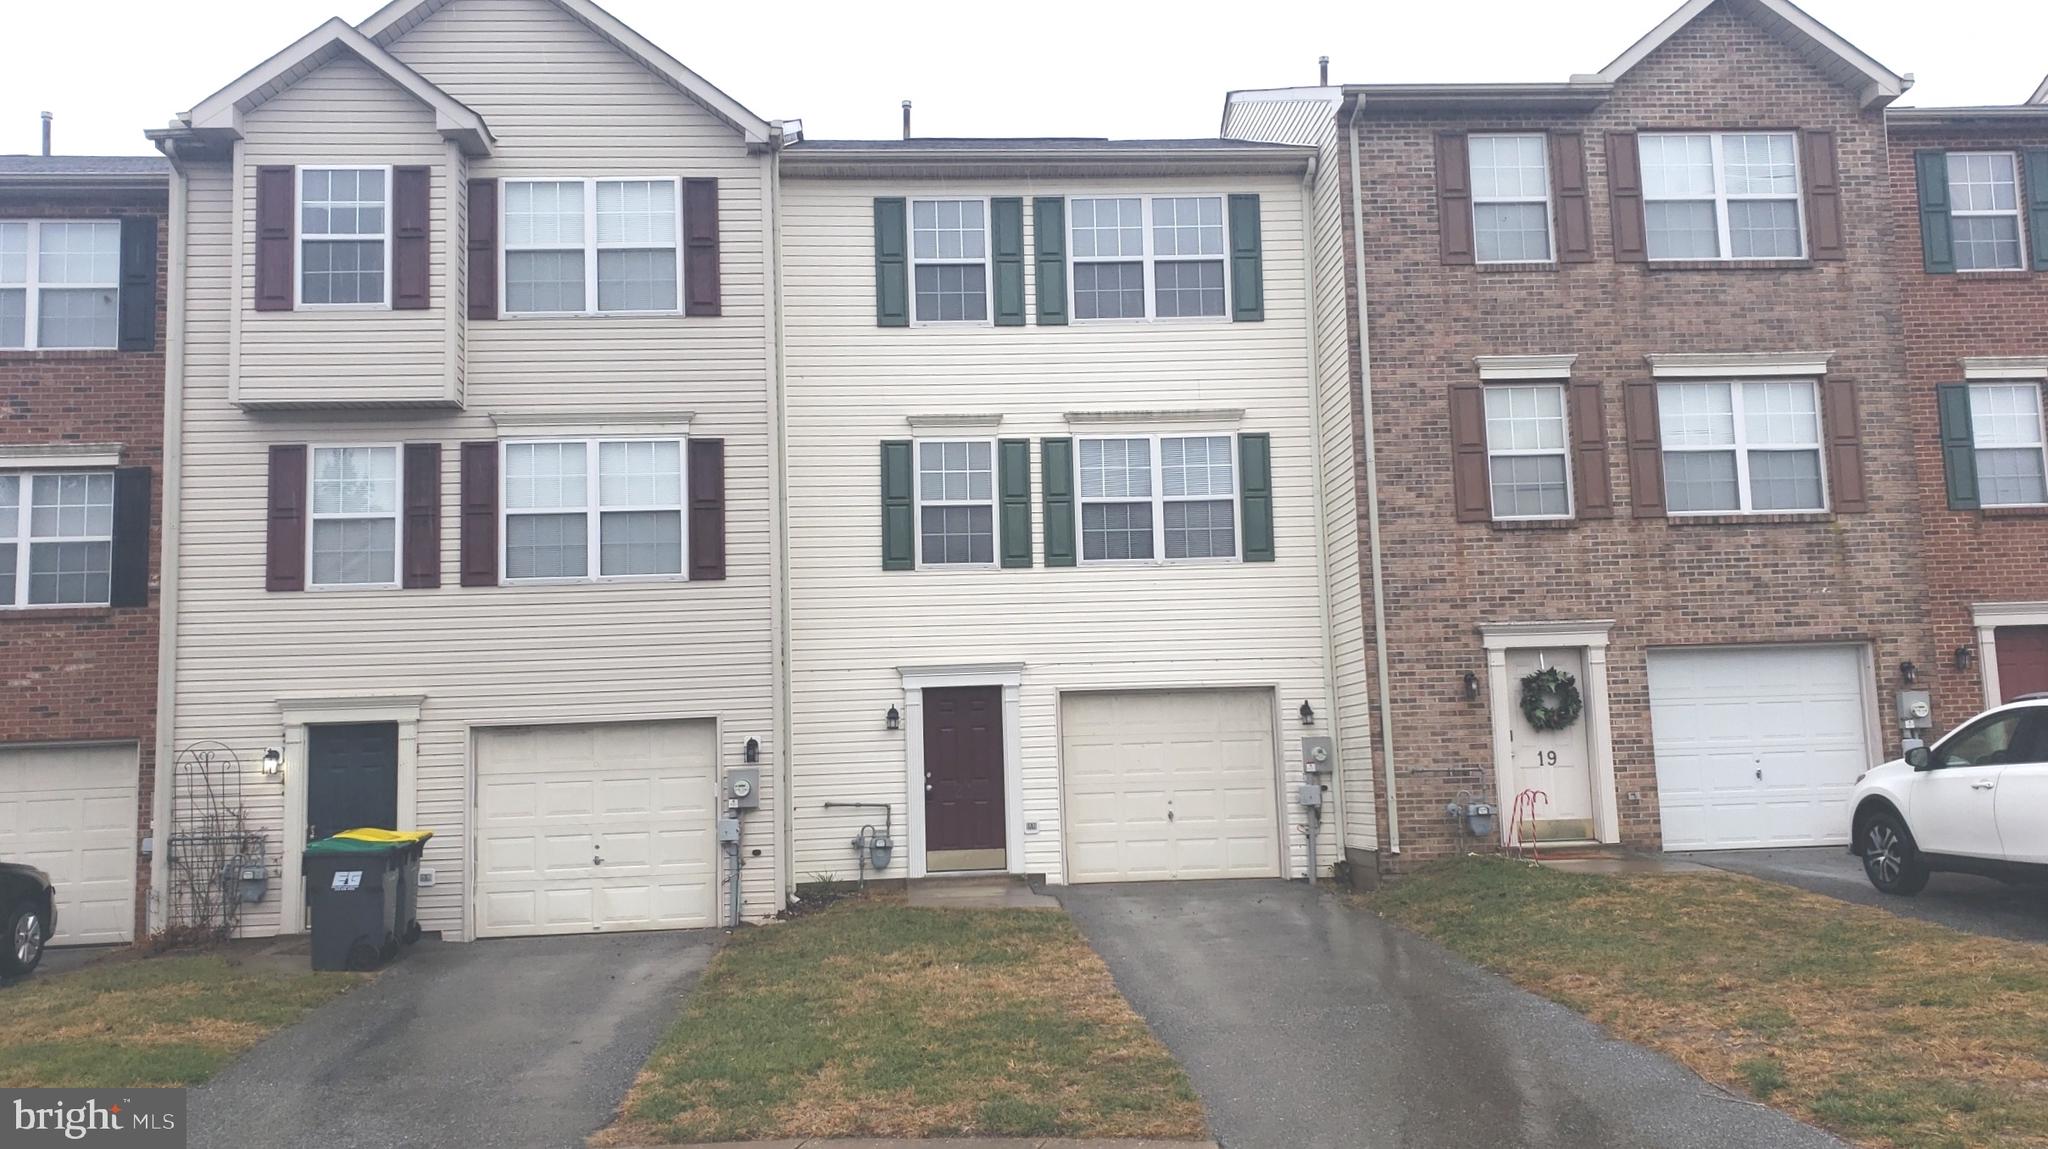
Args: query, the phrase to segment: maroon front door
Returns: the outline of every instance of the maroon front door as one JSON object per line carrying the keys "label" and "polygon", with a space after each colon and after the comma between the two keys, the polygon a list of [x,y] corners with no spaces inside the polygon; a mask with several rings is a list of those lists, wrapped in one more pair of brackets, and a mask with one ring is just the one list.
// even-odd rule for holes
{"label": "maroon front door", "polygon": [[[1005,847],[1002,704],[1002,687],[957,687],[923,691],[924,758],[926,789],[926,853],[951,851],[1002,851]],[[1001,859],[992,859],[994,863],[973,868],[1001,868]]]}
{"label": "maroon front door", "polygon": [[1995,631],[1995,640],[2001,701],[2006,703],[2025,695],[2048,692],[2048,626],[2000,627]]}

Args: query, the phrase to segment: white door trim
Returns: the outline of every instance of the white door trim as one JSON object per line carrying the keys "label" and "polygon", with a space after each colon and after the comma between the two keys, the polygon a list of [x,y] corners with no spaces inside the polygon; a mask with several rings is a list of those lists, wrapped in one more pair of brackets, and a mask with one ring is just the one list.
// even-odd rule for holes
{"label": "white door trim", "polygon": [[1023,662],[973,665],[945,665],[898,668],[904,694],[903,725],[905,735],[907,856],[909,878],[926,877],[926,816],[924,796],[923,691],[966,686],[996,686],[1002,690],[1006,871],[1015,874],[1024,874],[1023,837],[1023,790],[1021,778],[1020,696]]}
{"label": "white door trim", "polygon": [[1620,838],[1607,677],[1607,647],[1613,619],[1486,624],[1479,627],[1487,658],[1498,827],[1504,845],[1511,828],[1510,814],[1514,796],[1509,789],[1510,736],[1513,700],[1507,669],[1507,655],[1510,650],[1538,648],[1576,648],[1584,651],[1585,665],[1584,695],[1596,840],[1602,843],[1618,843]]}
{"label": "white door trim", "polygon": [[280,844],[281,911],[279,933],[298,933],[306,930],[301,850],[307,831],[307,728],[312,725],[391,722],[397,724],[397,820],[401,828],[411,828],[417,821],[417,730],[424,695],[279,697],[282,727],[284,762],[282,773],[284,812],[283,840]]}
{"label": "white door trim", "polygon": [[2002,691],[1999,675],[1995,633],[1999,627],[2048,626],[2048,602],[1973,603],[1971,611],[1977,638],[1977,655],[1985,709],[2000,705]]}

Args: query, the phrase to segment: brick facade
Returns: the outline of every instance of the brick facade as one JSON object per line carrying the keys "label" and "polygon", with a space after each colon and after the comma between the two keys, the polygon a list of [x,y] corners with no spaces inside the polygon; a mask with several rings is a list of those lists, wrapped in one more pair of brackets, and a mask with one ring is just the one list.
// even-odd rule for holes
{"label": "brick facade", "polygon": [[[1463,790],[1487,802],[1496,795],[1491,698],[1465,699],[1464,674],[1488,678],[1480,625],[1612,619],[1606,667],[1619,834],[1624,845],[1654,849],[1662,843],[1645,655],[1658,647],[1808,642],[1867,643],[1875,668],[1872,690],[1886,752],[1896,752],[1893,712],[1900,663],[1933,664],[1918,589],[1923,583],[1914,453],[1928,421],[1904,378],[1883,115],[1748,19],[1714,6],[1618,79],[1610,96],[1591,111],[1471,109],[1438,114],[1364,107],[1358,122],[1365,218],[1364,267],[1376,425],[1401,858],[1389,858],[1386,793],[1378,794],[1382,865],[1394,868],[1486,844],[1459,831],[1444,809]],[[1699,519],[1634,518],[1622,389],[1649,376],[1649,353],[1832,353],[1828,378],[1850,380],[1856,393],[1869,509],[1860,513]],[[1846,259],[1762,268],[1653,267],[1614,261],[1605,132],[1704,129],[1832,129],[1838,146]],[[1600,385],[1615,517],[1536,524],[1459,523],[1454,516],[1449,387],[1479,381],[1476,355],[1577,354],[1570,381]],[[1578,130],[1584,134],[1595,259],[1534,270],[1444,265],[1439,252],[1434,149],[1438,131]],[[1359,282],[1352,236],[1346,235],[1347,280]]]}
{"label": "brick facade", "polygon": [[[133,741],[139,745],[138,825],[148,834],[154,789],[162,503],[162,463],[168,239],[166,193],[162,190],[21,190],[0,185],[0,219],[102,219],[145,214],[158,218],[157,347],[149,353],[114,351],[0,351],[0,447],[70,443],[119,444],[122,466],[148,466],[152,472],[149,605],[0,611],[0,744]],[[149,860],[137,855],[136,929],[138,938],[147,931]]]}

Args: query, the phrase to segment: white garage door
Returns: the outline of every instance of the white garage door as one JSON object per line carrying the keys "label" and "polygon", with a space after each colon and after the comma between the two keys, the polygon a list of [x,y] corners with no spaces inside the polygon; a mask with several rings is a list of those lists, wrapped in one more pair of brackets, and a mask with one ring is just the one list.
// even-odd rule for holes
{"label": "white garage door", "polygon": [[1279,852],[1272,694],[1265,691],[1187,691],[1067,695],[1061,705],[1067,858],[1071,882],[1279,876]]}
{"label": "white garage door", "polygon": [[127,942],[133,940],[136,886],[138,806],[138,749],[131,745],[0,748],[0,860],[22,862],[48,872],[57,894],[57,945]]}
{"label": "white garage door", "polygon": [[477,837],[476,934],[480,937],[715,926],[717,882],[715,831],[716,746],[713,723],[702,721],[504,728],[479,731],[477,746]]}
{"label": "white garage door", "polygon": [[1669,850],[1845,844],[1849,829],[1848,799],[1857,776],[1876,762],[1869,745],[1863,648],[1851,646],[1790,646],[1770,648],[1711,648],[1652,651],[1647,663],[1664,848]]}

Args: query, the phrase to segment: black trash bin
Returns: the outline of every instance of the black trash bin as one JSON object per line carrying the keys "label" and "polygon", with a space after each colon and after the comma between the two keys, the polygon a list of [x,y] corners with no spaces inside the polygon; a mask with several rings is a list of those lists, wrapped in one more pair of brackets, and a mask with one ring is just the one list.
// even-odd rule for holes
{"label": "black trash bin", "polygon": [[407,855],[417,855],[416,846],[333,837],[309,843],[304,852],[304,874],[307,887],[307,906],[311,916],[312,968],[316,970],[372,970],[397,954],[408,917],[400,917],[400,904],[411,900],[404,884]]}

